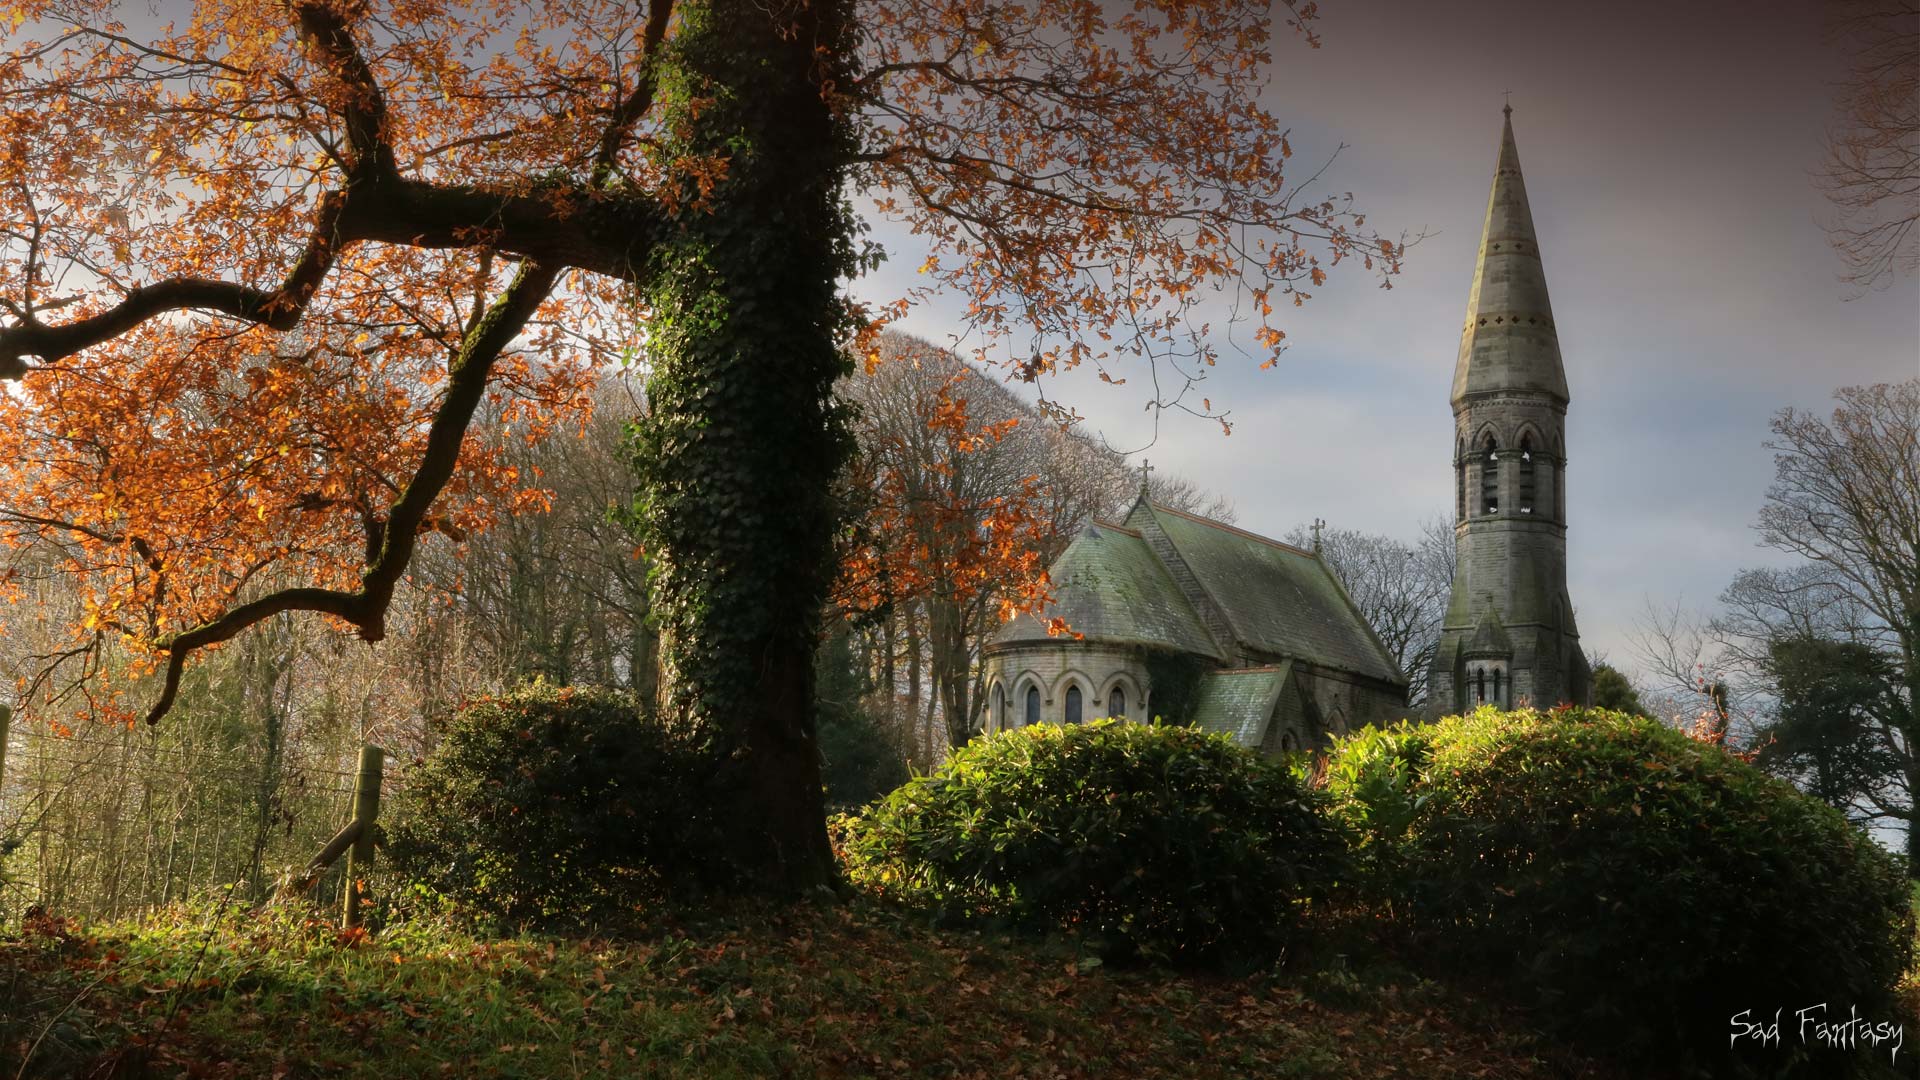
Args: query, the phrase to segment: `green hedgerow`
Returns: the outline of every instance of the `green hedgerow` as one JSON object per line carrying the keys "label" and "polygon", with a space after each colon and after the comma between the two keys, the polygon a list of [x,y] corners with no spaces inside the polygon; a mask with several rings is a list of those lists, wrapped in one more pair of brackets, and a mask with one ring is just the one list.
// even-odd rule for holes
{"label": "green hedgerow", "polygon": [[842,821],[842,856],[853,883],[941,915],[1077,934],[1105,956],[1186,963],[1270,957],[1296,926],[1300,908],[1339,874],[1345,841],[1323,811],[1324,798],[1280,763],[1240,749],[1224,738],[1185,728],[1107,720],[1072,726],[1040,725],[976,739],[932,775],[918,777],[860,816]]}
{"label": "green hedgerow", "polygon": [[[1805,1066],[1805,1046],[1729,1047],[1730,1018],[1747,1009],[1754,1017],[1826,1002],[1882,1017],[1914,944],[1904,865],[1835,811],[1726,753],[1652,720],[1599,710],[1504,713],[1484,708],[1472,715],[1355,734],[1335,744],[1326,771],[1338,812],[1358,831],[1377,898],[1390,903],[1431,959],[1500,978],[1535,1006],[1544,1022],[1570,1036],[1599,1039],[1617,1053],[1646,1060],[1685,1061],[1731,1075],[1774,1075]],[[1828,1053],[1819,1064],[1827,1076],[1865,1065],[1872,1055]]]}
{"label": "green hedgerow", "polygon": [[536,685],[472,702],[458,712],[435,751],[408,772],[388,849],[390,873],[468,916],[515,926],[574,928],[619,921],[669,893],[715,887],[732,879],[715,821],[712,755],[644,713],[631,697],[613,691]]}

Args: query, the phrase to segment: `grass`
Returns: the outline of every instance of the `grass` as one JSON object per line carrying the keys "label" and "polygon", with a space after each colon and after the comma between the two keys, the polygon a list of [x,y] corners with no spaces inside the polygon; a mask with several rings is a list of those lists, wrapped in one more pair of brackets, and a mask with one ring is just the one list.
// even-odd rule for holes
{"label": "grass", "polygon": [[624,940],[482,939],[431,921],[397,925],[374,937],[345,935],[292,909],[260,915],[179,910],[138,923],[79,928],[44,919],[0,947],[0,1078],[24,1077],[702,1077],[1129,1077],[1530,1078],[1611,1075],[1546,1045],[1495,1006],[1407,975],[1343,970],[1235,979],[1099,968],[1060,945],[932,928],[913,919],[857,904],[685,922]]}

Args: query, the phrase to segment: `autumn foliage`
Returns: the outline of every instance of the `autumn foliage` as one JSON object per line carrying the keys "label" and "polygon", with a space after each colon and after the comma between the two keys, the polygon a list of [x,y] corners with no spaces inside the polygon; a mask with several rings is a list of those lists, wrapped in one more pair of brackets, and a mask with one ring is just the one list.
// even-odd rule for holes
{"label": "autumn foliage", "polygon": [[[877,427],[853,467],[851,501],[855,512],[840,549],[835,601],[841,613],[856,619],[892,605],[930,597],[962,606],[984,599],[997,617],[1038,609],[1052,598],[1042,556],[1053,545],[1057,524],[1047,512],[1043,478],[1036,473],[978,476],[991,469],[986,453],[1034,418],[977,419],[969,413],[965,370],[942,376],[931,397],[908,401],[914,423],[903,430]],[[886,362],[914,365],[916,358],[909,353]]]}
{"label": "autumn foliage", "polygon": [[[1401,255],[1342,200],[1301,194],[1286,130],[1261,101],[1277,25],[1274,6],[1252,0],[1145,3],[1121,10],[1090,0],[1004,5],[981,0],[441,2],[437,0],[202,0],[175,22],[103,0],[30,0],[0,20],[0,379],[0,541],[72,577],[87,599],[83,624],[22,678],[34,712],[160,717],[189,657],[281,612],[315,612],[374,640],[418,543],[452,541],[542,501],[537,477],[518,475],[469,433],[476,415],[497,416],[528,439],[583,419],[591,371],[621,357],[652,365],[689,274],[722,268],[706,296],[738,299],[769,231],[751,212],[761,132],[725,128],[779,107],[832,134],[792,187],[844,202],[816,219],[828,297],[843,266],[871,266],[849,195],[920,236],[927,286],[964,297],[976,359],[1023,378],[1089,362],[1115,382],[1150,369],[1161,405],[1183,407],[1191,376],[1220,357],[1205,328],[1216,294],[1252,324],[1253,360],[1271,365],[1283,344],[1276,313],[1349,257],[1390,275]],[[844,296],[774,322],[729,300],[725,370],[696,367],[722,395],[786,369],[801,344],[824,356],[920,299],[919,292],[859,313]],[[810,644],[825,575],[804,574],[745,639]],[[687,535],[655,537],[656,568],[725,580],[775,540],[687,554]],[[834,471],[820,401],[792,408],[810,477]],[[701,389],[669,402],[658,431],[719,433]],[[668,671],[691,672],[709,628],[692,624],[662,641]],[[1017,506],[984,538],[988,574],[1024,540]],[[826,551],[827,518],[809,511],[790,522],[800,552]],[[782,705],[801,739],[809,724],[799,682],[757,691]],[[699,440],[673,435],[650,447],[679,463],[701,461]],[[165,678],[135,701],[116,654]],[[810,369],[778,394],[821,395],[831,383]],[[716,64],[732,46],[763,51],[767,64]],[[703,488],[684,476],[649,487],[653,497]],[[1282,6],[1279,21],[1304,32],[1314,11]],[[996,437],[938,416],[956,439]],[[700,262],[723,239],[740,261]],[[766,279],[765,294],[813,297]]]}

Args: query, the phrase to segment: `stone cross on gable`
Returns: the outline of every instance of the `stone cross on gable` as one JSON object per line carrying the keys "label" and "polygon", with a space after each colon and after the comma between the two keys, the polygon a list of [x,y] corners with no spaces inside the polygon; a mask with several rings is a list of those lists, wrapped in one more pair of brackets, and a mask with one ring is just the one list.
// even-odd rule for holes
{"label": "stone cross on gable", "polygon": [[1321,534],[1326,523],[1323,519],[1317,518],[1313,521],[1312,530],[1313,537],[1312,544],[1312,550],[1317,554],[1322,551]]}
{"label": "stone cross on gable", "polygon": [[1141,469],[1140,492],[1143,497],[1149,493],[1150,481],[1150,475],[1154,470],[1150,463],[1150,459],[1143,459],[1143,463]]}

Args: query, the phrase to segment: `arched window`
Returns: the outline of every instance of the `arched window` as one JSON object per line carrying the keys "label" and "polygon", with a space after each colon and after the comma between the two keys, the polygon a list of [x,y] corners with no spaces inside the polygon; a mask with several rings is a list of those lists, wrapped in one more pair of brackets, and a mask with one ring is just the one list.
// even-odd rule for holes
{"label": "arched window", "polygon": [[1007,705],[1004,685],[996,683],[993,689],[992,704],[992,720],[996,730],[1005,730],[1007,726],[1006,706]]}
{"label": "arched window", "polygon": [[1066,692],[1064,710],[1064,719],[1067,724],[1077,724],[1082,722],[1082,695],[1078,686],[1070,686]]}
{"label": "arched window", "polygon": [[1503,702],[1502,693],[1502,671],[1496,667],[1493,672],[1493,703],[1498,704]]}
{"label": "arched window", "polygon": [[1482,514],[1497,514],[1499,510],[1499,466],[1497,454],[1498,446],[1493,436],[1489,431],[1481,449],[1483,456],[1481,467],[1481,494]]}
{"label": "arched window", "polygon": [[1456,454],[1456,488],[1457,520],[1464,520],[1467,516],[1466,485],[1466,449],[1463,439],[1457,441]]}
{"label": "arched window", "polygon": [[1524,515],[1533,513],[1535,502],[1536,477],[1531,434],[1523,436],[1521,444],[1519,483],[1519,512]]}
{"label": "arched window", "polygon": [[1029,687],[1026,697],[1024,723],[1029,726],[1039,723],[1041,711],[1041,699],[1040,692],[1037,687]]}
{"label": "arched window", "polygon": [[1127,716],[1124,689],[1116,685],[1110,692],[1108,703],[1108,715],[1112,717],[1122,717]]}
{"label": "arched window", "polygon": [[1476,691],[1476,703],[1483,703],[1487,700],[1486,695],[1487,689],[1486,672],[1483,667],[1475,671]]}

